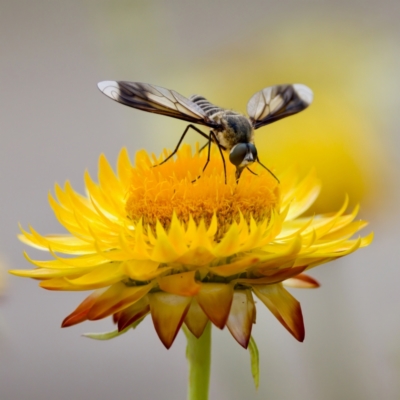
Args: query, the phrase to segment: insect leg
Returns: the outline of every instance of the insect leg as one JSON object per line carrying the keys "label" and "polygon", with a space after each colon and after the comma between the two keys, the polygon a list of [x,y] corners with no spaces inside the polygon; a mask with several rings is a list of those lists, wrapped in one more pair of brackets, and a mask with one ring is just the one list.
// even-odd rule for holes
{"label": "insect leg", "polygon": [[[221,149],[225,149],[225,147],[219,144],[218,140],[215,135],[214,131],[210,131],[210,134],[208,138],[208,143],[206,144],[208,147],[208,151],[207,160],[203,168],[202,172],[204,172],[209,163],[211,154],[211,145],[213,141],[216,143],[219,149],[222,158],[224,169],[225,184],[227,184],[227,180],[226,165],[224,157]],[[201,177],[201,175],[196,178],[196,179],[192,181],[192,183],[194,182]]]}
{"label": "insect leg", "polygon": [[[200,148],[199,153],[201,153],[209,144],[209,142],[208,142]],[[224,150],[226,150],[226,148],[220,144],[219,143],[219,147]]]}
{"label": "insect leg", "polygon": [[[208,146],[208,154],[206,163],[203,168],[202,173],[205,170],[210,160],[210,156],[211,142],[211,138],[208,138],[208,141],[205,146],[204,145],[200,151],[207,146]],[[196,182],[201,176],[200,174],[197,178],[192,181],[192,183]]]}
{"label": "insect leg", "polygon": [[209,142],[206,143],[206,144],[202,146],[199,150],[199,154],[200,153],[208,146],[209,146]]}
{"label": "insect leg", "polygon": [[[212,131],[210,131],[210,146],[211,148],[211,138],[212,136],[214,140],[217,145],[223,162],[224,172],[225,184],[227,184],[227,178],[226,165],[222,150],[223,149],[225,149],[225,147],[220,145],[214,132]],[[208,158],[207,165],[209,160],[210,154],[210,148],[209,150]],[[204,166],[203,170],[203,172],[205,168]]]}
{"label": "insect leg", "polygon": [[190,128],[194,129],[195,131],[201,135],[206,138],[210,141],[210,140],[209,136],[193,125],[191,124],[189,124],[184,131],[179,140],[177,145],[172,153],[164,160],[159,164],[158,164],[153,167],[158,166],[163,164],[166,162],[176,154],[183,140],[189,129]]}
{"label": "insect leg", "polygon": [[257,155],[256,161],[264,168],[276,179],[278,183],[280,183],[279,179],[274,175],[272,171],[268,169],[265,165],[262,164]]}

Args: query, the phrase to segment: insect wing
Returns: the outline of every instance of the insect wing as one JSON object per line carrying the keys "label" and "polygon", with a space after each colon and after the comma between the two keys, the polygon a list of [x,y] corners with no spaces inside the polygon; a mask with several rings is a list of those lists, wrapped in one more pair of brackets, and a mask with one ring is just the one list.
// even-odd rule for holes
{"label": "insect wing", "polygon": [[105,95],[122,104],[148,112],[164,115],[175,118],[212,127],[216,126],[198,105],[178,93],[177,92],[153,85],[144,83],[121,81],[104,81],[97,84],[99,88]]}
{"label": "insect wing", "polygon": [[303,110],[309,106],[313,99],[313,92],[306,86],[302,84],[295,84],[291,85],[280,85],[268,87],[254,94],[249,101],[247,107],[247,111],[255,129],[267,124],[274,122],[287,116],[295,114]]}

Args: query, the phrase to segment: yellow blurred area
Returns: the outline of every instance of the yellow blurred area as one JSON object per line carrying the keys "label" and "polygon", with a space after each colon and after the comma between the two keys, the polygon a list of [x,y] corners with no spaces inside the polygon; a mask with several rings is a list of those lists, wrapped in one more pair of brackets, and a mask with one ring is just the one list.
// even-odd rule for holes
{"label": "yellow blurred area", "polygon": [[[259,129],[256,133],[256,143],[262,162],[277,172],[295,164],[304,173],[315,167],[323,185],[321,195],[310,212],[326,212],[339,206],[347,193],[350,198],[350,206],[362,202],[371,206],[381,204],[385,188],[381,188],[382,178],[386,175],[383,145],[379,138],[381,134],[375,116],[368,111],[378,100],[373,87],[381,82],[366,81],[364,75],[359,72],[379,55],[379,51],[364,53],[362,40],[352,36],[353,45],[349,47],[348,38],[351,32],[344,27],[339,33],[334,27],[325,29],[317,37],[306,23],[292,28],[302,40],[277,33],[273,47],[267,52],[261,52],[259,41],[249,43],[246,53],[235,51],[234,47],[226,48],[214,56],[191,66],[190,71],[185,73],[188,80],[183,86],[196,86],[189,83],[190,77],[201,76],[201,82],[197,90],[209,100],[220,106],[246,112],[246,103],[253,93],[267,86],[286,83],[304,83],[314,91],[314,101],[308,109],[298,114]],[[357,104],[357,99],[363,99],[363,104]],[[374,196],[379,188],[380,196]],[[180,91],[182,84],[175,90]],[[282,32],[288,31],[282,26]]]}
{"label": "yellow blurred area", "polygon": [[[175,90],[187,97],[195,93],[200,94],[219,106],[245,113],[247,100],[256,92],[267,86],[288,83],[304,83],[314,91],[314,101],[309,109],[259,130],[256,135],[256,144],[263,162],[277,172],[289,166],[298,165],[304,173],[314,167],[323,183],[323,190],[311,212],[325,212],[340,205],[348,193],[351,206],[361,202],[365,206],[381,206],[388,189],[383,182],[388,174],[387,152],[381,139],[383,126],[380,116],[375,114],[377,104],[388,102],[386,89],[397,76],[394,47],[395,43],[380,37],[372,30],[367,35],[357,27],[357,21],[341,17],[340,23],[328,13],[316,20],[315,15],[307,14],[299,18],[293,13],[264,25],[248,23],[246,33],[230,39],[228,34],[224,40],[213,40],[211,34],[207,46],[207,29],[187,39],[179,34],[196,22],[174,15],[178,26],[161,32],[165,40],[162,48],[153,45],[154,38],[160,34],[163,24],[163,7],[156,12],[149,6],[131,6],[127,8],[109,8],[109,25],[98,27],[107,41],[108,52],[113,55],[111,60],[123,75],[112,78],[141,81],[141,77],[129,72],[127,68],[130,62],[125,56],[134,42],[122,28],[132,24],[134,33],[144,27],[152,32],[145,44],[135,45],[135,49],[146,58],[148,67],[155,71],[156,80],[147,82]],[[148,151],[152,151],[157,137],[179,137],[185,126],[162,121],[158,116],[150,123],[154,132],[161,132],[149,138]],[[193,143],[198,139],[193,133],[184,140]],[[133,111],[133,126],[138,111]],[[176,143],[171,139],[169,147]],[[143,21],[142,15],[150,16]],[[141,62],[140,55],[135,62]]]}

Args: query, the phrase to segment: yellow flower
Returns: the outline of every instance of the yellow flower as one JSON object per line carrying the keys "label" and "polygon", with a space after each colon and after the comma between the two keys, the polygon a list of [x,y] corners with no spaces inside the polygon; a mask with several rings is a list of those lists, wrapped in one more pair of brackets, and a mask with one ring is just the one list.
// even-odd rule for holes
{"label": "yellow flower", "polygon": [[86,197],[76,193],[67,181],[63,189],[56,184],[55,191],[57,200],[49,195],[50,204],[57,218],[71,234],[42,236],[32,228],[28,231],[22,230],[21,240],[28,245],[50,252],[54,259],[47,261],[29,260],[37,269],[11,271],[14,275],[39,279],[41,287],[49,290],[94,291],[62,323],[66,327],[88,320],[96,320],[111,316],[121,333],[135,326],[149,314],[162,343],[169,349],[183,323],[196,337],[200,337],[209,320],[221,330],[226,326],[240,345],[247,348],[256,315],[253,294],[260,299],[290,333],[299,341],[304,340],[304,327],[300,304],[284,287],[312,288],[319,286],[317,282],[303,272],[318,265],[348,254],[372,242],[372,234],[363,238],[350,238],[367,223],[363,221],[354,221],[358,210],[345,214],[347,201],[338,212],[316,216],[300,217],[318,196],[320,185],[313,172],[299,182],[293,170],[280,175],[280,184],[264,169],[254,166],[255,175],[245,170],[237,184],[235,180],[234,167],[227,162],[228,181],[225,185],[221,158],[215,152],[206,170],[202,172],[208,154],[197,150],[193,156],[190,146],[182,146],[176,159],[155,167],[162,160],[141,151],[136,155],[136,166],[132,166],[126,150],[121,151],[116,175],[104,156],[100,156],[98,184],[85,173]]}

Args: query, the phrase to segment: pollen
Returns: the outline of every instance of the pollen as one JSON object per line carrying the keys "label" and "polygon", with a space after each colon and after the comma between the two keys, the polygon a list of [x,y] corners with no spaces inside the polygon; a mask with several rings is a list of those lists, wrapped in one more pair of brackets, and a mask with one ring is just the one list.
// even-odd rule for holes
{"label": "pollen", "polygon": [[165,229],[169,228],[174,212],[180,221],[187,225],[191,217],[198,225],[203,220],[208,227],[214,214],[218,220],[219,234],[225,232],[232,222],[239,222],[241,215],[248,223],[252,217],[257,222],[268,219],[272,211],[279,205],[279,185],[274,177],[257,165],[252,166],[252,173],[246,169],[238,182],[235,181],[235,167],[225,160],[227,175],[227,185],[225,179],[221,156],[217,149],[212,150],[209,163],[203,172],[207,159],[207,150],[200,152],[198,147],[193,155],[190,146],[182,146],[175,160],[171,159],[160,165],[163,159],[151,158],[145,151],[137,153],[136,166],[132,169],[130,186],[126,206],[127,215],[135,224],[141,219],[144,226],[149,226],[154,229],[158,220]]}

